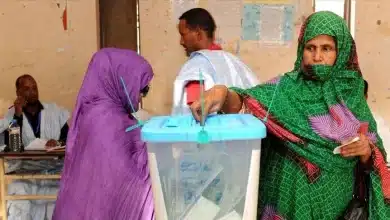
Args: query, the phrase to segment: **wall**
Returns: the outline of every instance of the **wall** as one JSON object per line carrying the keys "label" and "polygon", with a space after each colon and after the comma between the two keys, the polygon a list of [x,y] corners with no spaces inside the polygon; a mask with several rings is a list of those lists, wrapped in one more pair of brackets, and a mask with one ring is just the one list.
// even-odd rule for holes
{"label": "wall", "polygon": [[355,35],[360,64],[364,75],[370,84],[369,91],[369,103],[373,110],[386,119],[388,125],[390,125],[390,83],[388,70],[390,66],[389,60],[390,54],[390,17],[388,10],[390,7],[390,1],[386,0],[361,0],[356,2],[356,31]]}
{"label": "wall", "polygon": [[315,0],[315,11],[320,11],[327,10],[332,11],[338,15],[342,17],[344,17],[344,0]]}
{"label": "wall", "polygon": [[[168,113],[171,105],[172,89],[172,83],[181,66],[185,61],[183,50],[179,44],[179,37],[176,26],[178,21],[171,17],[174,12],[170,1],[146,0],[140,0],[141,44],[141,52],[152,64],[156,74],[149,97],[145,102],[146,108],[159,113]],[[361,0],[356,3],[356,31],[355,36],[357,43],[359,58],[364,75],[371,85],[369,103],[373,111],[385,118],[390,125],[390,115],[388,110],[390,106],[390,82],[387,78],[388,59],[390,52],[390,17],[386,11],[390,6],[390,0]],[[240,56],[257,74],[263,80],[290,70],[296,57],[296,35],[293,43],[288,47],[267,47],[252,43],[241,42]],[[311,0],[296,1],[298,11],[295,18],[295,26],[297,32],[303,18],[312,12]],[[236,46],[234,42],[227,42],[222,46],[227,50],[234,53]],[[207,8],[207,2],[218,0],[201,0],[199,5],[210,10],[218,10],[218,8]]]}
{"label": "wall", "polygon": [[15,98],[15,81],[18,76],[28,73],[34,76],[38,82],[41,100],[55,102],[69,109],[73,108],[76,96],[90,58],[98,48],[97,19],[96,12],[97,6],[95,0],[82,1],[78,0],[67,0],[68,31],[63,29],[62,16],[66,0],[15,0],[13,1],[0,1],[0,25],[1,29],[0,36],[0,106],[0,112],[5,110]]}
{"label": "wall", "polygon": [[170,9],[170,1],[152,0],[139,0],[140,20],[140,44],[141,54],[152,64],[155,74],[148,97],[144,102],[144,107],[154,113],[168,113],[169,108],[171,107],[172,89],[173,82],[181,64],[185,62],[185,58],[184,53],[179,44],[179,36],[178,36],[175,22],[170,19],[171,14]]}
{"label": "wall", "polygon": [[[179,43],[180,38],[177,29],[178,20],[172,15],[175,14],[171,5],[171,1],[147,0],[140,0],[141,46],[141,54],[147,58],[151,63],[155,71],[155,77],[153,81],[150,93],[144,104],[146,109],[159,113],[169,113],[172,103],[172,89],[173,81],[181,66],[185,62],[186,58],[184,52]],[[295,35],[291,45],[287,46],[265,46],[250,42],[240,42],[240,56],[244,62],[248,64],[256,73],[262,81],[292,69],[296,54],[296,46],[297,36]],[[303,19],[312,12],[312,0],[298,0],[296,6],[297,11],[296,13],[294,25],[295,32],[298,32]],[[222,45],[226,51],[235,53],[237,45],[237,41],[227,41]],[[201,0],[198,6],[213,10],[225,10],[218,7],[208,8],[210,1],[218,4],[219,0]],[[223,21],[216,19],[217,25]],[[187,0],[186,3],[194,1]],[[216,30],[220,32],[225,30]]]}
{"label": "wall", "polygon": [[[98,47],[96,5],[95,0],[82,1],[78,0],[68,0],[68,30],[64,31],[61,18],[66,0],[39,1],[35,0],[16,0],[14,1],[0,1],[0,25],[2,29],[0,36],[0,114],[13,102],[15,96],[14,80],[21,74],[29,73],[35,76],[39,84],[41,97],[43,101],[54,101],[70,109],[73,107],[75,99],[90,57]],[[181,66],[186,60],[183,50],[179,44],[179,37],[176,26],[178,20],[172,17],[173,12],[170,1],[150,0],[140,0],[141,42],[141,52],[152,64],[156,74],[149,97],[145,102],[146,108],[158,113],[168,113],[171,105],[172,89],[172,83]],[[386,118],[390,123],[390,115],[388,111],[390,104],[390,83],[387,79],[387,72],[390,43],[390,16],[385,13],[390,6],[390,2],[386,0],[360,0],[356,6],[356,38],[361,66],[365,76],[371,85],[369,102],[373,110]],[[296,38],[290,47],[268,47],[250,43],[240,43],[241,49],[240,56],[259,76],[263,80],[291,69],[295,56]],[[311,0],[300,0],[297,6],[298,10],[295,23],[297,32],[303,17],[312,11]],[[222,46],[229,51],[234,52],[236,47],[235,42],[227,42]],[[201,6],[208,7],[207,0],[201,0]]]}

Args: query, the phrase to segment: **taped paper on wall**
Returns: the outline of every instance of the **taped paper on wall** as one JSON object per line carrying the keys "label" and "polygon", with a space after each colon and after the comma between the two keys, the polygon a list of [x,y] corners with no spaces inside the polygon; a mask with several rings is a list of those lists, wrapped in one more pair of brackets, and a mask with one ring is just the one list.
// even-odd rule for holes
{"label": "taped paper on wall", "polygon": [[245,40],[252,41],[256,41],[260,40],[260,5],[254,4],[244,4],[243,14],[242,23],[242,39]]}
{"label": "taped paper on wall", "polygon": [[284,44],[289,43],[293,40],[294,32],[294,11],[295,9],[293,5],[282,5],[260,4],[244,4],[243,14],[243,19],[242,32],[243,40],[252,41],[258,41],[264,44]]}
{"label": "taped paper on wall", "polygon": [[293,21],[294,23],[294,14],[293,16],[294,7],[291,5],[282,5],[278,6],[272,5],[262,5],[260,16],[260,34],[262,43],[267,44],[283,44],[291,42],[293,40],[294,26]]}
{"label": "taped paper on wall", "polygon": [[282,29],[282,24],[284,17],[283,11],[281,6],[268,6],[262,5],[261,9],[260,18],[260,25],[261,41],[269,43],[270,42],[277,42],[281,41]]}

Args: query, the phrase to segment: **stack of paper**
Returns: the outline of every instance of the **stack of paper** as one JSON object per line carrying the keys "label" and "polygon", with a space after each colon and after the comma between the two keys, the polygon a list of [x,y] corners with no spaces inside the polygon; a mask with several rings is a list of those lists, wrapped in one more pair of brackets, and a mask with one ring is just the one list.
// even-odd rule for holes
{"label": "stack of paper", "polygon": [[65,146],[58,146],[50,148],[48,148],[45,146],[48,140],[37,138],[35,140],[30,143],[26,148],[25,146],[25,150],[29,150],[33,151],[35,150],[42,151],[46,150],[47,152],[58,151],[65,151]]}
{"label": "stack of paper", "polygon": [[47,142],[48,141],[43,139],[37,138],[35,140],[31,142],[28,146],[25,147],[25,150],[46,150],[46,147],[45,146]]}

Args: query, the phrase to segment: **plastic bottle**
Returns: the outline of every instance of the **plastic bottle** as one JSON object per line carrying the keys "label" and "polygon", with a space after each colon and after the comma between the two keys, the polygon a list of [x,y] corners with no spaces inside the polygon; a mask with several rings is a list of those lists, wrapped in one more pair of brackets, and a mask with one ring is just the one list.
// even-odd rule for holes
{"label": "plastic bottle", "polygon": [[9,135],[9,143],[8,141],[10,151],[13,152],[20,152],[24,149],[22,149],[21,130],[16,120],[12,120],[8,129]]}

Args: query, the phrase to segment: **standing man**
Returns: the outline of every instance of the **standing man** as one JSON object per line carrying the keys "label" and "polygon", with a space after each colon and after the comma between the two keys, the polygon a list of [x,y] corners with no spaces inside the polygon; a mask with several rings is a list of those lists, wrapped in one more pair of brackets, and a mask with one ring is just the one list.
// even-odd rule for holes
{"label": "standing man", "polygon": [[[180,44],[184,47],[186,53],[189,59],[182,67],[174,83],[173,114],[190,113],[189,105],[199,98],[200,89],[206,90],[217,84],[246,88],[253,87],[259,83],[255,75],[248,66],[243,63],[239,58],[230,53],[223,51],[221,47],[215,43],[215,35],[216,25],[214,19],[208,11],[202,8],[194,8],[180,15],[178,29],[181,36]],[[204,81],[204,89],[200,85],[200,76]]]}

